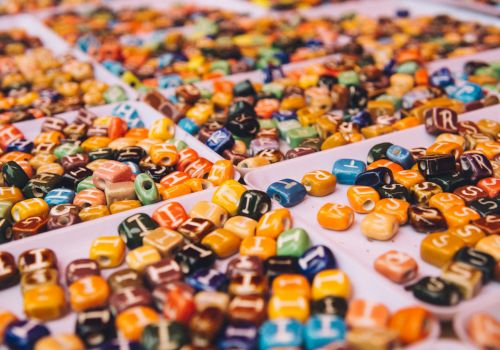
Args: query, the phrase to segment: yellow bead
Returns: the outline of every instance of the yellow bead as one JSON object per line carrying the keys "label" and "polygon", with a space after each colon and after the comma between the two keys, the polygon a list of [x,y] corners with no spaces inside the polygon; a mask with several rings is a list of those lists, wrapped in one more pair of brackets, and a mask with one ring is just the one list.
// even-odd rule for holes
{"label": "yellow bead", "polygon": [[213,113],[214,111],[214,107],[212,103],[202,103],[198,102],[195,106],[191,108],[187,111],[186,116],[187,117],[191,119],[199,126],[201,126],[205,124]]}
{"label": "yellow bead", "polygon": [[192,208],[189,213],[190,218],[201,218],[206,219],[210,221],[217,227],[222,227],[227,220],[229,216],[226,210],[220,206],[214,203],[206,201],[198,201]]}
{"label": "yellow bead", "polygon": [[465,243],[459,238],[447,233],[434,233],[426,236],[421,242],[420,255],[423,260],[430,264],[438,267],[442,267],[450,261],[459,249],[465,246]]}
{"label": "yellow bead", "polygon": [[461,239],[462,239],[467,246],[474,247],[478,241],[485,237],[487,235],[479,227],[469,224],[453,227],[448,229],[447,232],[448,233]]}
{"label": "yellow bead", "polygon": [[398,219],[394,216],[389,214],[377,213],[370,213],[363,218],[360,229],[363,234],[369,239],[385,241],[392,239],[396,234],[399,228]]}
{"label": "yellow bead", "polygon": [[462,149],[464,149],[466,145],[466,141],[464,137],[460,135],[448,133],[444,133],[437,136],[435,142],[437,143],[446,142],[458,144]]}
{"label": "yellow bead", "polygon": [[302,177],[301,182],[306,189],[308,194],[314,196],[322,197],[330,194],[334,192],[336,187],[336,177],[332,174],[326,171],[322,170],[315,170],[307,173]]}
{"label": "yellow bead", "polygon": [[345,145],[349,143],[349,139],[343,134],[339,132],[335,132],[334,134],[330,136],[325,140],[323,142],[321,146],[322,151],[333,148]]}
{"label": "yellow bead", "polygon": [[220,259],[224,259],[229,257],[237,253],[240,247],[241,239],[235,234],[230,231],[223,228],[220,228],[213,231],[207,235],[202,239],[201,243],[211,248],[214,252]]}
{"label": "yellow bead", "polygon": [[393,173],[395,182],[400,184],[404,186],[409,189],[413,186],[417,184],[421,183],[425,181],[425,179],[418,170],[413,170],[409,169],[411,170],[403,170]]}
{"label": "yellow bead", "polygon": [[445,219],[449,228],[458,226],[462,226],[469,223],[474,220],[480,219],[482,217],[474,210],[466,206],[462,205],[456,205],[442,212]]}
{"label": "yellow bead", "polygon": [[145,246],[139,247],[132,250],[127,254],[126,258],[126,262],[129,267],[140,272],[142,272],[146,266],[152,264],[161,260],[161,256],[157,249],[152,246],[146,245]]}
{"label": "yellow bead", "polygon": [[347,230],[353,224],[355,215],[353,210],[349,207],[342,204],[332,203],[325,203],[320,209],[317,214],[317,221],[322,227],[330,230],[341,231]]}
{"label": "yellow bead", "polygon": [[428,203],[430,207],[436,208],[443,213],[449,209],[455,206],[464,206],[465,204],[464,200],[460,197],[452,193],[446,193],[442,192],[434,195],[430,199]]}
{"label": "yellow bead", "polygon": [[30,165],[35,169],[36,169],[41,166],[46,164],[53,163],[57,160],[57,157],[52,154],[49,154],[43,153],[37,155],[31,159],[29,161]]}
{"label": "yellow bead", "polygon": [[375,208],[373,212],[376,213],[391,215],[397,218],[400,225],[404,225],[408,220],[408,215],[409,203],[403,200],[395,198],[385,198],[376,203]]}
{"label": "yellow bead", "polygon": [[48,321],[57,319],[63,316],[66,309],[66,303],[64,289],[58,285],[41,285],[30,289],[25,292],[23,297],[24,303],[24,311],[27,317],[43,321]]}
{"label": "yellow bead", "polygon": [[121,265],[125,256],[125,251],[126,249],[125,244],[122,239],[118,236],[102,236],[95,239],[92,244],[90,248],[89,258],[97,261],[101,268],[112,268]]}
{"label": "yellow bead", "polygon": [[110,293],[110,289],[105,279],[99,276],[92,275],[81,278],[74,282],[68,287],[70,304],[73,311],[78,312],[90,309],[104,306],[107,304]]}
{"label": "yellow bead", "polygon": [[172,119],[166,118],[162,118],[154,121],[151,126],[149,130],[148,137],[152,139],[157,139],[165,141],[170,139],[175,136],[175,124]]}
{"label": "yellow bead", "polygon": [[497,262],[500,261],[500,236],[498,235],[490,235],[479,240],[476,245],[475,248],[478,250],[491,255]]}
{"label": "yellow bead", "polygon": [[152,308],[141,306],[135,306],[124,311],[119,314],[118,315],[115,322],[116,328],[121,336],[130,341],[136,341],[140,340],[141,335],[145,327],[150,324],[154,324],[160,321],[159,315]]}
{"label": "yellow bead", "polygon": [[258,224],[256,230],[256,236],[262,236],[269,237],[274,239],[278,237],[282,232],[291,228],[292,224],[292,219],[291,214],[289,210],[284,208],[268,211],[259,219]]}
{"label": "yellow bead", "polygon": [[310,294],[311,294],[309,282],[305,276],[298,274],[282,274],[276,277],[275,277],[272,283],[272,294],[277,296],[284,295],[291,295],[302,296],[306,298],[306,299],[310,299]]}
{"label": "yellow bead", "polygon": [[219,160],[215,162],[210,170],[207,180],[214,184],[216,186],[223,184],[226,180],[230,180],[234,178],[234,167],[231,161],[227,160]]}
{"label": "yellow bead", "polygon": [[219,205],[223,208],[232,216],[236,215],[240,199],[244,192],[246,192],[246,188],[236,180],[226,180],[222,185],[217,188],[212,197],[212,202]]}
{"label": "yellow bead", "polygon": [[16,187],[12,186],[13,187],[0,187],[0,200],[10,202],[14,204],[23,200],[24,198],[22,193],[20,189]]}
{"label": "yellow bead", "polygon": [[272,256],[276,256],[276,242],[273,238],[260,236],[250,236],[242,240],[240,247],[240,254],[243,256],[256,256],[264,260]]}
{"label": "yellow bead", "polygon": [[142,203],[138,200],[121,200],[123,201],[118,201],[113,203],[109,206],[109,210],[111,214],[114,214],[129,210],[140,207]]}
{"label": "yellow bead", "polygon": [[229,231],[236,235],[241,239],[245,239],[247,237],[254,236],[257,226],[258,222],[248,217],[242,216],[234,216],[226,221],[223,228]]}
{"label": "yellow bead", "polygon": [[107,147],[110,143],[112,141],[109,137],[101,136],[91,136],[84,141],[82,142],[81,147],[87,152],[101,148]]}
{"label": "yellow bead", "polygon": [[378,193],[374,188],[366,186],[351,186],[347,192],[347,197],[351,206],[355,212],[360,213],[369,213],[375,208],[375,204],[381,199]]}
{"label": "yellow bead", "polygon": [[53,174],[62,175],[64,174],[64,168],[59,164],[55,163],[52,163],[48,164],[44,164],[37,168],[36,173],[36,174],[49,173]]}
{"label": "yellow bead", "polygon": [[274,295],[270,298],[268,306],[268,315],[270,320],[281,318],[290,318],[298,320],[300,322],[305,322],[309,317],[310,312],[309,305],[309,300],[303,296],[300,296],[292,294],[284,295]]}
{"label": "yellow bead", "polygon": [[319,272],[314,278],[312,284],[312,300],[318,300],[328,296],[334,296],[346,298],[349,298],[351,291],[350,281],[348,277],[343,271],[336,269],[330,269]]}
{"label": "yellow bead", "polygon": [[459,288],[463,298],[466,299],[470,299],[476,295],[479,291],[481,287],[482,283],[482,272],[470,265],[462,262],[452,262],[444,267],[440,277],[445,280],[455,285]]}
{"label": "yellow bead", "polygon": [[34,350],[85,350],[85,346],[79,337],[73,334],[59,334],[57,335],[44,337],[37,341],[35,345]]}
{"label": "yellow bead", "polygon": [[482,119],[481,118],[476,124],[479,129],[481,133],[495,137],[500,133],[500,123],[494,120]]}
{"label": "yellow bead", "polygon": [[12,217],[14,221],[18,222],[27,218],[36,216],[45,217],[49,214],[49,207],[47,203],[43,199],[37,198],[31,198],[16,203],[12,208],[11,213]]}
{"label": "yellow bead", "polygon": [[488,142],[478,143],[475,148],[476,151],[479,151],[485,154],[487,158],[491,160],[497,155],[500,153],[500,142],[490,141]]}
{"label": "yellow bead", "polygon": [[372,125],[362,128],[361,131],[362,134],[366,139],[390,133],[394,131],[394,129],[392,125],[385,125],[375,124],[377,125]]}
{"label": "yellow bead", "polygon": [[110,215],[109,208],[105,205],[98,205],[96,206],[83,208],[79,213],[79,217],[83,222],[92,220],[100,218],[106,216]]}

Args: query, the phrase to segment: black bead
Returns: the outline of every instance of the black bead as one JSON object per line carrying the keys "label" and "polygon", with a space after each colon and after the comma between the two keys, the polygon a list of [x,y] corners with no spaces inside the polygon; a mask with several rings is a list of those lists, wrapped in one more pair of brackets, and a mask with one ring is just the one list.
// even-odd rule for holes
{"label": "black bead", "polygon": [[377,188],[376,189],[379,194],[381,198],[394,198],[404,200],[411,203],[412,201],[411,195],[409,190],[403,185],[401,184],[394,183],[392,184],[384,185]]}
{"label": "black bead", "polygon": [[489,254],[479,251],[473,248],[467,247],[463,247],[454,255],[453,260],[461,262],[467,264],[476,268],[482,272],[482,278],[483,284],[487,283],[493,278],[496,262],[494,258]]}
{"label": "black bead", "polygon": [[321,299],[313,301],[311,305],[311,314],[320,314],[333,315],[341,317],[341,318],[345,318],[346,313],[348,307],[346,299],[342,297],[328,296]]}
{"label": "black bead", "polygon": [[274,256],[267,259],[264,263],[264,267],[268,278],[270,282],[276,277],[282,274],[295,274],[300,273],[300,269],[298,263],[298,258],[289,256]]}
{"label": "black bead", "polygon": [[237,212],[238,215],[248,217],[258,221],[264,214],[271,210],[271,200],[268,194],[265,192],[257,190],[248,190],[243,193],[240,199]]}
{"label": "black bead", "polygon": [[410,287],[415,297],[420,300],[430,304],[442,306],[452,306],[458,304],[462,298],[461,294],[457,286],[439,277],[431,277],[427,276],[422,278],[416,283]]}
{"label": "black bead", "polygon": [[175,255],[175,259],[181,268],[181,272],[185,275],[190,274],[200,269],[205,268],[210,268],[215,263],[216,257],[215,253],[209,248],[199,244],[189,243],[182,247],[180,251]]}
{"label": "black bead", "polygon": [[77,317],[75,329],[75,333],[80,337],[87,347],[97,347],[112,339],[116,336],[113,317],[109,309],[103,308],[92,309],[81,312],[77,314]]}

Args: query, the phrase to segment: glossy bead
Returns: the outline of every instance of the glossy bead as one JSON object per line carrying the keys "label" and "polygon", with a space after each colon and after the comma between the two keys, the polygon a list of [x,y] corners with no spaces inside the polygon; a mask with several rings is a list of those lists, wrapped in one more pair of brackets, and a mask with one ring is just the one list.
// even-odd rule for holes
{"label": "glossy bead", "polygon": [[0,267],[1,265],[0,274],[0,290],[8,288],[18,283],[19,279],[19,271],[16,265],[14,257],[9,252],[3,251],[0,254]]}
{"label": "glossy bead", "polygon": [[45,197],[47,201],[48,194],[58,185],[61,179],[60,175],[48,173],[42,173],[36,175],[24,186],[23,190],[23,194],[28,198],[41,198]]}
{"label": "glossy bead", "polygon": [[380,200],[380,196],[376,190],[370,187],[364,186],[350,186],[347,192],[347,196],[350,205],[355,212],[360,213],[368,213],[375,208],[375,204]]}
{"label": "glossy bead", "polygon": [[399,339],[405,344],[411,344],[419,341],[427,337],[430,331],[429,323],[432,322],[432,316],[425,308],[416,306],[400,309],[391,316],[389,323],[389,328],[398,332],[399,334]]}
{"label": "glossy bead", "polygon": [[137,196],[143,205],[147,205],[158,202],[160,198],[158,191],[156,187],[153,179],[148,175],[143,173],[138,175],[134,181],[134,185]]}
{"label": "glossy bead", "polygon": [[110,294],[110,290],[106,280],[99,276],[87,276],[71,284],[68,289],[69,291],[69,299],[72,310],[78,312],[106,305],[108,298]]}
{"label": "glossy bead", "polygon": [[470,185],[466,185],[466,186],[459,187],[454,190],[453,193],[463,199],[463,201],[467,204],[468,204],[478,199],[487,197],[487,193],[482,188],[475,186]]}
{"label": "glossy bead", "polygon": [[491,164],[489,160],[484,154],[478,153],[466,153],[461,155],[459,159],[461,168],[465,176],[475,183],[484,178],[489,177],[493,175],[493,170]]}
{"label": "glossy bead", "polygon": [[268,315],[270,320],[281,318],[290,318],[295,319],[301,322],[305,322],[309,316],[309,302],[305,297],[296,295],[290,295],[274,295],[270,298],[268,306]]}
{"label": "glossy bead", "polygon": [[394,184],[384,185],[377,188],[376,189],[379,194],[381,198],[393,198],[403,200],[410,202],[411,200],[410,192],[409,191],[404,185],[396,183],[392,183]]}
{"label": "glossy bead", "polygon": [[374,267],[376,271],[395,283],[405,283],[415,278],[418,272],[418,266],[416,261],[412,257],[405,253],[393,250],[391,250],[378,257],[374,262]]}
{"label": "glossy bead", "polygon": [[452,259],[456,252],[466,245],[460,238],[446,233],[434,233],[426,236],[421,242],[420,253],[421,258],[428,263],[438,267],[442,267]]}
{"label": "glossy bead", "polygon": [[182,224],[189,217],[181,204],[177,202],[169,202],[157,208],[153,213],[152,218],[162,227],[174,230]]}
{"label": "glossy bead", "polygon": [[349,207],[341,204],[331,203],[325,203],[320,209],[317,214],[317,221],[322,227],[330,230],[341,231],[347,230],[350,226],[351,227],[354,221],[354,211]]}
{"label": "glossy bead", "polygon": [[424,277],[412,286],[413,295],[418,299],[430,304],[441,306],[452,306],[458,304],[461,300],[461,295],[459,289],[455,285],[448,282],[439,277]]}
{"label": "glossy bead", "polygon": [[498,343],[499,339],[498,332],[500,325],[496,318],[488,313],[482,312],[472,314],[466,325],[467,333],[474,343],[481,348],[494,348]]}
{"label": "glossy bead", "polygon": [[12,218],[17,222],[21,221],[30,217],[38,216],[42,217],[46,217],[49,211],[49,207],[47,203],[43,200],[39,198],[30,198],[32,199],[27,199],[19,202],[14,205],[11,210]]}
{"label": "glossy bead", "polygon": [[224,229],[229,231],[236,235],[241,239],[251,236],[255,234],[256,229],[258,222],[248,217],[242,216],[234,216],[226,221],[224,225]]}
{"label": "glossy bead", "polygon": [[348,326],[352,328],[384,328],[387,326],[389,319],[389,311],[385,305],[380,303],[377,303],[362,299],[356,299],[351,302],[345,319]]}
{"label": "glossy bead", "polygon": [[333,269],[337,267],[336,259],[330,249],[325,246],[321,245],[317,245],[310,248],[305,252],[301,256],[298,261],[298,265],[301,271],[305,276],[311,280],[313,279],[315,275],[324,270],[329,269]]}
{"label": "glossy bead", "polygon": [[54,189],[47,193],[47,194],[44,199],[47,203],[48,205],[52,207],[56,205],[64,204],[68,204],[72,203],[75,196],[75,192],[73,190],[65,189]]}
{"label": "glossy bead", "polygon": [[88,221],[100,218],[105,216],[110,215],[110,213],[108,207],[104,205],[98,205],[96,206],[84,208],[79,212],[79,217],[81,221]]}
{"label": "glossy bead", "polygon": [[326,171],[322,170],[317,170],[306,173],[301,180],[302,185],[304,186],[306,190],[309,195],[316,196],[320,197],[328,195],[335,191],[336,183],[336,177],[330,173]]}
{"label": "glossy bead", "polygon": [[118,227],[118,231],[122,239],[129,249],[133,249],[138,247],[143,244],[143,238],[146,232],[154,230],[158,228],[158,224],[149,216],[147,214],[139,213],[131,216],[127,218],[120,223]]}
{"label": "glossy bead", "polygon": [[255,190],[247,190],[241,195],[237,211],[237,214],[251,218],[255,220],[260,220],[261,216],[268,212],[271,208],[271,201],[269,197],[266,192]]}
{"label": "glossy bead", "polygon": [[150,324],[157,323],[159,320],[159,316],[152,308],[141,306],[135,306],[120,313],[117,317],[115,323],[117,329],[125,339],[130,340],[139,340],[143,332],[144,328]]}
{"label": "glossy bead", "polygon": [[275,182],[270,185],[266,191],[269,196],[285,207],[290,207],[294,206],[298,204],[304,200],[307,193],[306,188],[300,183],[294,180],[290,179],[282,179],[282,180]]}
{"label": "glossy bead", "polygon": [[419,204],[427,205],[431,197],[437,194],[442,192],[441,187],[436,184],[431,182],[426,181],[414,185],[409,189],[415,202]]}
{"label": "glossy bead", "polygon": [[112,268],[118,266],[122,263],[125,256],[125,244],[121,238],[117,236],[101,236],[94,240],[91,245],[89,254],[89,258],[98,262],[99,266],[102,268]]}
{"label": "glossy bead", "polygon": [[266,321],[262,326],[259,335],[259,349],[268,350],[282,347],[289,348],[300,348],[303,343],[303,325],[297,320],[289,318],[276,318],[278,319]]}
{"label": "glossy bead", "polygon": [[270,282],[279,275],[284,274],[292,274],[301,273],[298,265],[298,259],[294,257],[278,256],[271,256],[264,262],[266,276],[267,276]]}
{"label": "glossy bead", "polygon": [[465,204],[463,200],[455,194],[449,193],[437,193],[430,198],[428,202],[429,206],[436,208],[442,212],[444,212],[449,209],[453,207],[458,205],[462,206]]}
{"label": "glossy bead", "polygon": [[489,178],[484,178],[477,182],[477,186],[484,190],[488,195],[490,198],[497,197],[500,193],[500,179],[496,177],[487,177]]}
{"label": "glossy bead", "polygon": [[299,257],[308,249],[310,245],[310,241],[307,232],[303,229],[297,228],[293,228],[295,229],[290,229],[283,232],[278,236],[277,243],[277,255],[282,256],[292,256]]}
{"label": "glossy bead", "polygon": [[343,184],[349,185],[353,185],[358,175],[364,172],[367,166],[362,161],[351,159],[338,159],[334,164],[332,171],[333,175],[335,175],[338,183]]}
{"label": "glossy bead", "polygon": [[263,260],[264,260],[272,256],[276,255],[276,243],[274,239],[270,237],[264,236],[250,236],[242,240],[240,247],[240,254],[243,256],[254,256],[258,257]]}
{"label": "glossy bead", "polygon": [[224,312],[227,311],[230,299],[229,295],[227,293],[214,291],[202,291],[198,293],[194,296],[195,307],[197,311],[202,311],[210,307],[214,307],[219,309]]}
{"label": "glossy bead", "polygon": [[106,205],[106,197],[104,192],[100,190],[95,188],[86,189],[79,192],[75,197],[73,201],[73,204],[78,206],[82,208],[91,207],[101,205]]}
{"label": "glossy bead", "polygon": [[458,117],[456,112],[451,109],[445,108],[435,107],[428,110],[425,114],[425,126],[428,133],[434,134],[438,134],[446,132],[449,133],[458,133]]}
{"label": "glossy bead", "polygon": [[399,223],[397,217],[392,215],[375,212],[367,215],[363,218],[360,229],[363,234],[369,239],[385,241],[392,239],[396,234],[399,228]]}
{"label": "glossy bead", "polygon": [[207,235],[207,234],[215,229],[214,225],[211,221],[201,218],[190,218],[185,221],[177,228],[177,232],[181,233],[185,238],[194,243],[199,243],[203,237]]}
{"label": "glossy bead", "polygon": [[201,243],[204,245],[209,247],[219,258],[223,259],[231,256],[237,253],[240,245],[241,241],[240,237],[232,232],[226,229],[216,229],[208,234],[202,239]]}
{"label": "glossy bead", "polygon": [[442,231],[446,230],[447,226],[446,221],[442,213],[437,209],[424,206],[420,205],[414,205],[410,207],[408,213],[411,225],[417,232],[421,232],[425,233]]}
{"label": "glossy bead", "polygon": [[359,328],[357,329],[352,329],[347,332],[346,339],[347,346],[352,347],[356,349],[386,349],[393,345],[397,340],[398,332],[386,329],[374,328]]}
{"label": "glossy bead", "polygon": [[23,252],[18,258],[18,268],[22,276],[23,274],[41,269],[52,268],[57,269],[57,258],[55,254],[52,250],[45,248],[39,248],[37,249],[33,249]]}
{"label": "glossy bead", "polygon": [[192,344],[199,347],[206,348],[211,344],[216,336],[222,330],[224,319],[224,315],[222,311],[216,308],[208,308],[196,313],[191,320],[189,326]]}
{"label": "glossy bead", "polygon": [[20,165],[19,165],[14,161],[9,161],[2,165],[2,172],[3,178],[6,184],[10,186],[15,186],[21,189],[29,181],[29,177]]}
{"label": "glossy bead", "polygon": [[292,220],[291,215],[288,209],[278,209],[265,213],[260,219],[257,226],[256,231],[256,236],[264,236],[272,238],[275,238],[284,231],[289,229],[292,225]]}
{"label": "glossy bead", "polygon": [[319,314],[337,316],[344,319],[347,312],[347,302],[345,298],[339,297],[330,296],[313,301],[311,305],[311,312],[316,315]]}
{"label": "glossy bead", "polygon": [[253,324],[260,325],[266,318],[266,314],[265,301],[263,297],[259,296],[244,296],[235,296],[229,304],[228,311],[228,315],[233,322],[250,322]]}
{"label": "glossy bead", "polygon": [[272,283],[272,294],[277,296],[282,295],[291,294],[304,297],[308,299],[310,298],[310,289],[309,282],[303,275],[297,274],[283,274],[275,278]]}
{"label": "glossy bead", "polygon": [[451,175],[455,169],[455,158],[450,154],[446,155],[430,155],[421,157],[417,160],[418,170],[427,178],[436,176]]}
{"label": "glossy bead", "polygon": [[186,326],[174,321],[161,321],[157,324],[149,324],[144,329],[141,336],[141,347],[146,350],[150,350],[173,346],[179,349],[185,345],[189,344],[189,335]]}
{"label": "glossy bead", "polygon": [[25,314],[31,318],[43,321],[47,321],[57,319],[61,317],[65,311],[66,305],[64,291],[61,286],[48,284],[36,286],[25,291],[23,297],[24,305],[23,305]]}
{"label": "glossy bead", "polygon": [[100,269],[99,265],[95,260],[89,259],[77,259],[69,263],[66,268],[65,273],[66,284],[69,285],[81,278],[89,276],[100,276]]}
{"label": "glossy bead", "polygon": [[94,185],[99,189],[104,190],[109,183],[113,183],[126,181],[130,181],[132,177],[132,172],[130,168],[125,164],[115,161],[111,160],[107,160],[93,172],[92,177]]}
{"label": "glossy bead", "polygon": [[155,248],[163,257],[168,256],[172,254],[178,250],[183,244],[183,236],[175,231],[161,227],[151,230],[145,231],[143,236],[142,243],[146,246],[151,246]]}
{"label": "glossy bead", "polygon": [[131,287],[143,287],[143,281],[142,277],[139,272],[130,268],[126,268],[117,271],[111,274],[108,278],[108,283],[111,289],[114,293],[122,289],[125,289]]}
{"label": "glossy bead", "polygon": [[470,265],[460,262],[451,262],[444,267],[441,273],[441,278],[453,284],[459,288],[461,294],[464,299],[469,299],[475,296],[479,291],[482,285],[482,272],[474,267]]}
{"label": "glossy bead", "polygon": [[341,297],[348,298],[351,292],[351,288],[349,278],[345,273],[340,270],[336,269],[329,269],[319,272],[314,278],[312,284],[312,300],[318,300],[328,296],[336,296]]}
{"label": "glossy bead", "polygon": [[15,349],[33,349],[38,341],[43,338],[50,335],[49,329],[44,325],[32,320],[19,320],[11,323],[7,328],[5,332],[4,343],[8,348]]}
{"label": "glossy bead", "polygon": [[183,274],[187,275],[192,273],[202,268],[211,267],[214,263],[216,259],[215,253],[206,247],[201,245],[192,243],[187,243],[189,244],[185,244],[175,256],[175,259],[180,266]]}
{"label": "glossy bead", "polygon": [[83,350],[86,348],[80,338],[75,335],[69,334],[61,334],[54,336],[48,336],[41,339],[36,343],[34,350]]}
{"label": "glossy bead", "polygon": [[126,262],[129,267],[133,269],[141,272],[149,265],[157,262],[161,260],[161,256],[157,249],[152,246],[148,246],[144,245],[136,248],[127,253],[126,258]]}
{"label": "glossy bead", "polygon": [[228,214],[226,210],[220,206],[214,203],[206,201],[199,201],[193,206],[189,212],[189,216],[192,218],[200,218],[205,219],[210,221],[217,227],[222,227],[228,218]]}
{"label": "glossy bead", "polygon": [[207,180],[211,182],[217,186],[222,184],[228,180],[233,179],[234,175],[234,168],[232,164],[229,160],[219,160],[214,163],[208,175]]}
{"label": "glossy bead", "polygon": [[379,167],[372,170],[369,170],[361,173],[355,178],[354,184],[360,186],[379,187],[383,185],[387,185],[393,183],[393,178],[392,171],[388,168],[383,167]]}
{"label": "glossy bead", "polygon": [[497,262],[500,260],[500,239],[498,235],[491,235],[484,238],[483,238],[476,244],[475,249],[480,251],[484,253],[490,254]]}
{"label": "glossy bead", "polygon": [[241,197],[246,190],[247,189],[236,180],[227,180],[215,191],[212,197],[212,202],[218,205],[224,209],[232,216],[236,215],[238,207],[239,202]]}
{"label": "glossy bead", "polygon": [[211,291],[224,291],[227,287],[228,281],[226,275],[214,269],[210,268],[201,268],[191,274],[186,278],[186,282],[190,285],[196,290]]}

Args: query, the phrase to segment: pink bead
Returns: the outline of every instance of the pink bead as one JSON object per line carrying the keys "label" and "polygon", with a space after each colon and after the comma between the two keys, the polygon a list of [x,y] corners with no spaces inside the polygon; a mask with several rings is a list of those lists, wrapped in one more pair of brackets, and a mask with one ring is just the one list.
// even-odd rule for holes
{"label": "pink bead", "polygon": [[95,170],[92,177],[93,184],[98,188],[102,190],[105,188],[107,183],[111,183],[131,181],[132,179],[132,172],[129,166],[118,161],[108,160]]}
{"label": "pink bead", "polygon": [[106,205],[106,200],[105,193],[101,190],[94,188],[86,189],[81,191],[77,193],[74,199],[73,204],[78,206],[82,208],[93,206],[102,205]]}

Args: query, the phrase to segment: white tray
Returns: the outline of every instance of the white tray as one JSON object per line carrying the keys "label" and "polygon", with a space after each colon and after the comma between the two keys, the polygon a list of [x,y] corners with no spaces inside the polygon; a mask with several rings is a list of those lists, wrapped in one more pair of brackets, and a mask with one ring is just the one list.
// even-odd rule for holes
{"label": "white tray", "polygon": [[500,17],[500,6],[491,5],[475,2],[472,0],[431,0],[433,1],[447,5],[452,6],[463,8],[463,9],[480,13],[491,16],[495,16]]}
{"label": "white tray", "polygon": [[[443,319],[449,319],[459,311],[466,307],[474,307],[489,298],[498,297],[500,290],[500,286],[496,283],[491,283],[484,287],[478,296],[468,301],[463,301],[454,307],[441,307],[419,302],[410,292],[406,292],[402,286],[393,283],[376,273],[372,266],[375,259],[386,251],[393,249],[402,251],[407,253],[417,260],[419,267],[419,276],[430,275],[439,275],[439,269],[421,260],[419,253],[420,241],[426,236],[414,231],[410,225],[402,226],[396,236],[390,242],[368,241],[361,233],[359,229],[363,214],[356,214],[353,226],[345,232],[337,232],[324,229],[317,223],[316,215],[320,207],[325,203],[330,202],[348,204],[346,193],[349,186],[343,185],[337,185],[336,191],[331,195],[324,197],[307,196],[303,202],[291,209],[295,217],[301,218],[308,221],[314,233],[331,242],[340,250],[341,249],[364,266],[366,275],[376,275],[378,280],[377,288],[384,286],[403,294],[407,301],[424,305],[436,315]],[[368,151],[372,146],[382,142],[390,142],[407,148],[432,145],[436,137],[427,134],[423,125],[414,128],[392,133],[375,138],[313,154],[284,162],[272,164],[264,168],[259,168],[247,174],[244,179],[249,186],[266,191],[270,184],[284,178],[291,178],[299,181],[306,172],[321,169],[331,171],[335,161],[342,158],[351,158],[365,161]],[[485,118],[496,118],[500,113],[500,105],[486,108],[461,115],[461,120],[479,120]]]}
{"label": "white tray", "polygon": [[[50,248],[56,253],[61,273],[72,260],[88,257],[89,249],[92,241],[99,236],[108,235],[117,235],[117,228],[120,222],[127,217],[136,213],[146,213],[151,215],[154,210],[167,202],[163,202],[117,214],[103,220],[87,222],[79,225],[75,228],[71,227],[61,229],[44,235],[36,236],[32,239],[13,242],[0,246],[0,250],[5,250],[17,257],[26,250],[37,248]],[[374,274],[367,274],[361,266],[350,257],[330,243],[313,234],[313,229],[308,226],[307,222],[294,218],[294,227],[301,227],[307,230],[310,235],[313,244],[326,244],[331,248],[337,259],[339,267],[348,275],[353,287],[353,293],[352,298],[365,298],[370,300],[384,303],[392,311],[414,304],[400,293],[384,286],[379,286]],[[20,317],[23,318],[22,301],[19,285],[0,292],[0,307],[10,310]],[[179,198],[171,200],[182,204],[187,212],[197,202],[203,200],[210,201],[214,190],[210,190],[195,193]],[[71,313],[61,319],[47,323],[53,333],[73,332],[75,313]],[[430,336],[419,344],[431,343],[437,339],[440,333],[440,327],[439,322],[433,321]],[[223,260],[218,260],[215,267],[224,272],[229,259]],[[102,271],[103,276],[107,278],[115,269]],[[273,202],[273,209],[280,206]],[[125,263],[120,268],[126,267]],[[64,283],[63,277],[60,283]],[[376,284],[378,288],[373,288]]]}
{"label": "white tray", "polygon": [[80,60],[92,63],[94,70],[94,75],[96,79],[106,83],[109,85],[117,85],[123,88],[126,92],[129,100],[136,100],[138,95],[136,91],[116,77],[102,66],[93,61],[85,54],[78,50],[72,48],[60,37],[38,20],[35,16],[28,14],[22,14],[18,15],[0,17],[0,30],[8,30],[14,28],[20,28],[24,30],[30,35],[38,37],[42,42],[44,47],[49,48],[55,55],[71,54]]}

